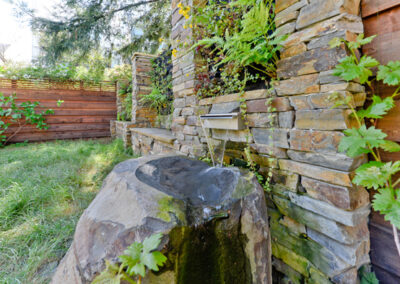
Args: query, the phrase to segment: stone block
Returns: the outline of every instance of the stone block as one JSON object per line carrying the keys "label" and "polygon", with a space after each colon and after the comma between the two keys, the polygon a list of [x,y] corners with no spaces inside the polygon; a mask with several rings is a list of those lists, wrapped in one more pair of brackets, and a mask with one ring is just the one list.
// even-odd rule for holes
{"label": "stone block", "polygon": [[253,128],[252,131],[253,136],[256,143],[261,144],[271,145],[271,146],[283,148],[289,148],[288,139],[288,130],[282,129],[273,129],[257,128]]}
{"label": "stone block", "polygon": [[336,221],[338,223],[349,226],[353,226],[353,227],[366,220],[370,212],[369,205],[356,209],[352,211],[348,211],[344,210],[325,202],[302,195],[290,192],[289,194],[289,198],[291,202],[303,208],[332,220]]}
{"label": "stone block", "polygon": [[187,135],[196,135],[198,134],[197,127],[193,126],[185,125],[183,129],[183,133]]}
{"label": "stone block", "polygon": [[246,116],[247,122],[248,122],[248,126],[253,127],[274,127],[278,126],[278,116],[277,114],[261,113],[251,113]]}
{"label": "stone block", "polygon": [[181,117],[177,117],[173,118],[173,123],[184,125],[186,121],[185,117],[179,116]]}
{"label": "stone block", "polygon": [[311,152],[296,151],[292,150],[288,150],[287,153],[290,159],[297,161],[329,168],[345,171],[352,171],[359,167],[362,164],[367,161],[366,157],[362,156],[355,158],[351,158],[344,154],[331,154]]}
{"label": "stone block", "polygon": [[252,138],[249,134],[247,130],[242,130],[238,131],[232,130],[227,130],[213,129],[212,132],[212,137],[215,139],[228,141],[239,142],[247,142],[251,143],[253,139]]}
{"label": "stone block", "polygon": [[314,93],[319,92],[320,88],[319,83],[319,79],[318,74],[314,74],[310,75],[299,76],[288,80],[283,80],[275,82],[274,86],[279,96],[302,94]]}
{"label": "stone block", "polygon": [[[298,44],[301,42],[308,42],[314,38],[336,32],[340,30],[346,30],[350,32],[357,33],[363,33],[363,25],[362,21],[360,17],[344,13],[324,21],[318,23],[310,27],[291,34],[283,44],[285,48],[294,45]],[[306,6],[302,9],[307,8]]]}
{"label": "stone block", "polygon": [[279,221],[279,225],[280,224],[286,227],[290,230],[291,233],[296,233],[294,234],[298,235],[306,234],[306,228],[304,224],[301,224],[291,218],[287,216],[283,216]]}
{"label": "stone block", "polygon": [[[208,105],[220,103],[232,102],[236,102],[239,100],[239,96],[240,95],[237,93],[227,95],[208,98],[201,99],[199,102],[199,105]],[[272,95],[270,90],[266,89],[256,89],[258,90],[246,91],[241,97],[245,100],[254,100],[258,99],[265,98],[270,95]]]}
{"label": "stone block", "polygon": [[186,107],[182,109],[181,114],[181,115],[186,116],[194,115],[194,109],[191,107]]}
{"label": "stone block", "polygon": [[267,155],[261,154],[251,154],[251,159],[258,165],[262,167],[273,168],[277,168],[278,166],[278,160],[275,158],[271,157]]}
{"label": "stone block", "polygon": [[357,83],[351,82],[336,82],[329,84],[321,85],[321,92],[332,92],[343,91],[347,91],[355,93],[364,93],[365,91],[365,87]]}
{"label": "stone block", "polygon": [[294,22],[290,22],[280,26],[277,30],[277,35],[280,36],[286,35],[290,34],[294,32],[296,27],[296,23]]}
{"label": "stone block", "polygon": [[300,207],[292,203],[288,200],[274,195],[273,200],[279,211],[282,214],[290,217],[300,223],[308,225],[307,227],[319,232],[341,243],[346,244],[353,244],[358,243],[360,239],[368,238],[369,234],[367,220],[363,223],[359,224],[355,227],[346,226],[329,219],[327,219],[318,214],[316,214]]}
{"label": "stone block", "polygon": [[[366,98],[366,93],[361,93],[353,94],[347,91],[331,91],[333,92],[325,93],[313,94],[308,97],[308,100],[313,109],[317,109],[326,108],[330,108],[334,107],[335,101],[338,99],[350,98],[350,104],[355,108],[361,106],[363,106]],[[334,108],[350,108],[346,105],[343,105]],[[321,85],[321,92],[323,87],[325,85]],[[332,99],[334,95],[335,99]]]}
{"label": "stone block", "polygon": [[275,19],[275,23],[277,27],[281,26],[286,23],[292,21],[296,20],[299,14],[299,11],[295,10],[289,11],[291,10],[284,10],[284,11],[277,13]]}
{"label": "stone block", "polygon": [[308,272],[308,268],[310,264],[308,260],[305,258],[296,254],[292,251],[284,246],[283,246],[276,242],[272,242],[271,246],[272,250],[272,254],[277,258],[282,260],[283,262],[287,264],[296,271],[307,277],[308,277],[309,273]]}
{"label": "stone block", "polygon": [[200,125],[198,120],[200,119],[196,116],[188,116],[186,119],[186,124],[192,126],[198,126]]}
{"label": "stone block", "polygon": [[312,267],[309,269],[310,277],[307,281],[307,284],[331,284],[332,282],[322,273],[316,269]]}
{"label": "stone block", "polygon": [[294,111],[288,111],[286,112],[279,112],[279,127],[282,128],[292,128],[294,124]]}
{"label": "stone block", "polygon": [[264,113],[271,112],[271,110],[277,111],[278,112],[291,110],[292,108],[289,102],[288,98],[282,97],[276,97],[278,98],[274,98],[268,105],[268,103],[266,99],[251,100],[246,102],[247,109],[247,113]]}
{"label": "stone block", "polygon": [[241,104],[237,101],[233,102],[230,102],[213,104],[211,109],[210,114],[222,114],[226,113],[239,112],[240,105]]}
{"label": "stone block", "polygon": [[357,36],[355,34],[345,30],[339,30],[339,31],[322,36],[311,40],[307,46],[307,49],[312,50],[310,49],[320,48],[324,48],[329,47],[329,43],[332,39],[336,38],[345,39],[349,41],[355,41]]}
{"label": "stone block", "polygon": [[276,3],[275,9],[276,13],[278,13],[297,3],[300,1],[298,0],[277,0]]}
{"label": "stone block", "polygon": [[313,266],[329,277],[331,277],[339,274],[351,267],[351,265],[345,262],[330,251],[315,241],[297,236],[291,233],[288,228],[273,221],[271,223],[271,235],[272,241],[278,243],[298,255],[305,258],[313,265],[308,268]]}
{"label": "stone block", "polygon": [[301,95],[297,96],[293,96],[289,98],[291,106],[293,106],[295,110],[309,110],[313,109],[313,105],[310,103],[309,98],[310,95]]}
{"label": "stone block", "polygon": [[250,146],[252,150],[253,151],[260,154],[267,154],[270,156],[278,158],[287,158],[286,149],[281,148],[263,144],[259,144],[256,143],[252,144]]}
{"label": "stone block", "polygon": [[312,229],[308,228],[307,233],[308,237],[326,248],[345,261],[351,265],[359,267],[361,263],[362,264],[369,262],[370,241],[367,235],[367,238],[356,243],[351,245],[342,244]]}
{"label": "stone block", "polygon": [[301,43],[289,47],[281,51],[281,59],[283,59],[295,56],[299,54],[301,54],[307,51],[307,47],[305,43],[301,42]]}
{"label": "stone block", "polygon": [[281,159],[279,162],[280,169],[290,171],[296,173],[300,175],[305,176],[319,180],[328,182],[334,184],[348,187],[352,187],[352,176],[350,173],[321,167],[307,164],[294,161]]}
{"label": "stone block", "polygon": [[272,169],[272,181],[277,184],[280,184],[292,191],[297,193],[297,188],[299,184],[299,175],[288,171],[274,169],[273,171]]}
{"label": "stone block", "polygon": [[355,119],[350,116],[352,110],[334,109],[328,109],[324,110],[302,110],[296,111],[295,127],[299,129],[304,129],[327,130],[342,130],[354,127],[356,123]]}
{"label": "stone block", "polygon": [[353,210],[362,207],[366,206],[369,202],[369,194],[364,188],[355,186],[349,187],[334,185],[321,181],[309,178],[303,176],[301,180],[301,184],[304,189],[308,195],[315,199],[321,200],[339,208],[346,210]]}
{"label": "stone block", "polygon": [[310,4],[306,6],[301,9],[299,17],[297,21],[297,29],[301,29],[310,25],[343,13],[347,13],[355,15],[359,15],[360,4],[360,0],[313,0]]}
{"label": "stone block", "polygon": [[334,68],[339,62],[339,60],[347,56],[347,51],[343,48],[339,47],[334,49],[326,48],[320,48],[307,51],[289,58],[283,59],[278,62],[277,67],[277,73],[278,77],[286,79],[292,77],[309,74],[330,70]]}
{"label": "stone block", "polygon": [[337,76],[333,75],[334,70],[329,70],[327,71],[320,72],[319,76],[319,80],[321,84],[322,84],[341,83],[346,81]]}
{"label": "stone block", "polygon": [[182,108],[186,106],[185,98],[178,98],[174,99],[174,108]]}
{"label": "stone block", "polygon": [[290,131],[290,137],[289,141],[290,145],[290,149],[304,151],[323,152],[332,153],[336,153],[340,141],[344,134],[340,132],[334,131],[323,131],[301,130],[294,129]]}

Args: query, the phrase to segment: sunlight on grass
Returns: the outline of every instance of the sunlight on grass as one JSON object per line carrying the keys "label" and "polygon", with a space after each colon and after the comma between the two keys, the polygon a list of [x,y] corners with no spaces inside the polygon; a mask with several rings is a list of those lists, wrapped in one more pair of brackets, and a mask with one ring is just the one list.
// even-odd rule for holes
{"label": "sunlight on grass", "polygon": [[32,144],[22,147],[11,146],[0,150],[0,283],[48,283],[57,263],[67,251],[72,240],[75,225],[83,211],[87,207],[98,191],[105,177],[117,163],[133,157],[124,152],[121,141],[115,141],[111,143],[105,143],[94,141],[64,141],[36,144]]}

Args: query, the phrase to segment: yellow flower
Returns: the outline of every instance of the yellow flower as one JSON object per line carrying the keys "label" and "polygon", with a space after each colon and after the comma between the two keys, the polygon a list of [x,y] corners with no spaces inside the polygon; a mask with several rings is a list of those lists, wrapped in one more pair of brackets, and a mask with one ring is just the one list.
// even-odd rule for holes
{"label": "yellow flower", "polygon": [[172,51],[172,56],[175,57],[176,57],[177,51],[178,50],[174,49]]}
{"label": "yellow flower", "polygon": [[159,39],[160,44],[162,42],[163,42],[164,39],[161,37]]}
{"label": "yellow flower", "polygon": [[185,25],[182,27],[185,29],[187,29],[187,26]]}
{"label": "yellow flower", "polygon": [[188,14],[184,14],[184,17],[187,19],[189,19],[189,15]]}
{"label": "yellow flower", "polygon": [[182,8],[182,3],[180,1],[177,6],[180,8]]}
{"label": "yellow flower", "polygon": [[193,25],[191,24],[188,26],[191,28],[193,28]]}
{"label": "yellow flower", "polygon": [[178,39],[175,41],[178,43],[181,41]]}

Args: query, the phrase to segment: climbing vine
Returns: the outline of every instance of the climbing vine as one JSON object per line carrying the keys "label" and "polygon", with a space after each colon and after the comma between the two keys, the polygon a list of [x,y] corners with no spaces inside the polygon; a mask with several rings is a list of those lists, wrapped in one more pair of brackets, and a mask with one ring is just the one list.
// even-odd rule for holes
{"label": "climbing vine", "polygon": [[[351,109],[353,118],[357,121],[358,126],[344,131],[345,136],[340,140],[339,151],[344,152],[350,157],[357,157],[364,154],[369,154],[373,160],[356,169],[353,183],[375,191],[372,204],[374,209],[384,215],[385,220],[389,221],[392,225],[397,250],[400,256],[400,244],[397,231],[400,227],[400,191],[398,187],[400,179],[395,176],[400,170],[400,161],[390,162],[384,162],[381,157],[381,151],[392,152],[400,152],[400,145],[387,139],[387,134],[376,128],[377,122],[395,106],[394,99],[399,95],[400,87],[400,61],[390,62],[386,65],[382,65],[375,59],[364,54],[360,59],[357,55],[358,49],[363,45],[370,43],[375,36],[365,38],[361,33],[353,43],[337,37],[330,42],[332,48],[344,45],[351,51],[350,55],[342,59],[334,71],[334,75],[338,76],[347,81],[358,80],[362,84],[368,84],[373,94],[370,98],[371,102],[368,107],[357,110],[351,96],[343,97],[336,93],[330,98],[336,102],[334,106],[346,105]],[[374,94],[372,82],[373,68],[378,67],[377,79],[389,86],[398,86],[394,93],[390,96],[382,98]]]}

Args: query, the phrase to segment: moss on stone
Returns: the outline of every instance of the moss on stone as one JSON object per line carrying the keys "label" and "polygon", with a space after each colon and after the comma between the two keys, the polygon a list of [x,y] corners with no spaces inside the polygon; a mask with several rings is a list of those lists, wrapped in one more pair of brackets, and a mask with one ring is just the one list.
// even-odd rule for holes
{"label": "moss on stone", "polygon": [[162,198],[158,201],[158,207],[159,211],[157,215],[157,217],[167,222],[175,221],[177,224],[184,225],[186,224],[185,211],[185,206],[183,201],[177,199],[172,197],[167,196]]}
{"label": "moss on stone", "polygon": [[229,227],[224,220],[218,220],[196,227],[181,227],[173,229],[169,234],[170,242],[170,246],[168,254],[168,258],[174,262],[173,265],[175,272],[175,284],[202,284],[206,283],[215,284],[243,284],[252,283],[250,267],[249,261],[247,260],[243,246],[245,242],[240,232],[239,225],[233,227]]}

